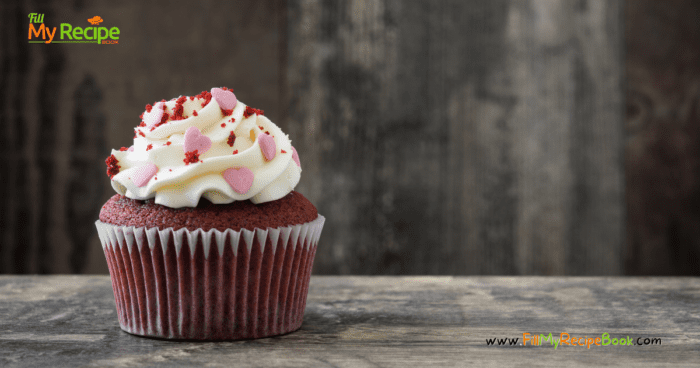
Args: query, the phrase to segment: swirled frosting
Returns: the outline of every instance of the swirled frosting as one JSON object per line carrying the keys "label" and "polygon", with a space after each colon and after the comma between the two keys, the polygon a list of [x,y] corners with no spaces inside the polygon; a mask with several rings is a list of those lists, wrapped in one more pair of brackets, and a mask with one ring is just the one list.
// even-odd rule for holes
{"label": "swirled frosting", "polygon": [[155,198],[155,203],[174,208],[197,206],[199,199],[203,197],[216,204],[247,200],[258,203],[276,200],[290,193],[299,181],[301,169],[298,156],[289,139],[278,127],[263,115],[263,111],[252,108],[237,100],[232,90],[222,87],[203,92],[199,95],[157,102],[153,105],[147,105],[140,124],[136,127],[133,147],[112,150],[112,154],[106,161],[112,186],[116,192],[130,198],[141,200]]}

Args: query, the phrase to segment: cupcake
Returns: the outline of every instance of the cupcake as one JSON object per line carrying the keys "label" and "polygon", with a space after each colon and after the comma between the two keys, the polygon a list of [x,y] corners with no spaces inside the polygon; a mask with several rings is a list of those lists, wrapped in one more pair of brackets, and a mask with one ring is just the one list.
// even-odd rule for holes
{"label": "cupcake", "polygon": [[292,332],[301,326],[314,256],[325,219],[304,196],[293,190],[300,178],[300,160],[288,137],[259,110],[238,102],[233,90],[223,87],[193,95],[147,105],[135,132],[133,146],[113,151],[106,161],[107,174],[116,193],[102,208],[96,226],[109,268],[120,326],[124,331],[137,335],[170,339],[221,340],[259,338]]}

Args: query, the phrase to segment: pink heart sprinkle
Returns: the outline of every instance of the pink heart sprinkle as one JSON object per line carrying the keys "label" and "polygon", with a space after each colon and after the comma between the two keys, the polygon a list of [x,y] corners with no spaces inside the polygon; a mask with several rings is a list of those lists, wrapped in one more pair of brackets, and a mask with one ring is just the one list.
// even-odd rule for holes
{"label": "pink heart sprinkle", "polygon": [[160,122],[162,118],[164,110],[163,111],[164,103],[162,102],[158,102],[152,107],[151,112],[146,112],[143,116],[143,120],[146,126],[150,128]]}
{"label": "pink heart sprinkle", "polygon": [[231,110],[235,107],[237,103],[237,99],[234,93],[230,91],[219,88],[212,88],[211,92],[212,96],[216,101],[221,109],[227,110]]}
{"label": "pink heart sprinkle", "polygon": [[258,137],[259,144],[262,152],[266,161],[272,160],[276,155],[276,144],[274,140],[270,135],[266,134],[260,134]]}
{"label": "pink heart sprinkle", "polygon": [[131,146],[127,149],[128,152],[132,152],[134,151],[134,147],[133,145]]}
{"label": "pink heart sprinkle", "polygon": [[295,148],[292,145],[292,157],[293,159],[299,167],[301,166],[300,163],[299,157],[297,152]]}
{"label": "pink heart sprinkle", "polygon": [[135,169],[132,175],[132,180],[134,184],[138,187],[142,187],[146,185],[150,180],[158,171],[157,165],[150,163],[146,165]]}
{"label": "pink heart sprinkle", "polygon": [[197,150],[200,155],[204,153],[211,148],[211,139],[206,136],[201,134],[200,130],[196,127],[189,127],[185,133],[183,148],[185,152],[189,152]]}
{"label": "pink heart sprinkle", "polygon": [[248,192],[248,191],[252,185],[254,179],[254,175],[252,171],[244,166],[239,168],[229,168],[223,172],[223,176],[225,180],[231,187],[235,191],[240,194],[244,194]]}

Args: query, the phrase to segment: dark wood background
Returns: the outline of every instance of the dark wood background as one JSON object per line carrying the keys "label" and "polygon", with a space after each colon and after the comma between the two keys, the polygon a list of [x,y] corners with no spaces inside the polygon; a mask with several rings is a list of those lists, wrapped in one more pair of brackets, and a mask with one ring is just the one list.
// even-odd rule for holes
{"label": "dark wood background", "polygon": [[[112,193],[103,163],[111,147],[128,146],[140,113],[149,101],[194,94],[221,85],[231,86],[242,101],[261,109],[290,136],[302,159],[302,180],[298,187],[327,218],[314,269],[317,274],[518,274],[557,275],[700,274],[700,88],[700,6],[691,1],[555,0],[511,1],[325,1],[277,0],[225,2],[121,3],[102,1],[7,2],[0,5],[0,273],[106,273],[106,266],[93,223],[101,206]],[[29,12],[45,13],[45,24],[56,27],[63,22],[80,25],[96,14],[121,30],[119,45],[63,44],[26,44]]]}

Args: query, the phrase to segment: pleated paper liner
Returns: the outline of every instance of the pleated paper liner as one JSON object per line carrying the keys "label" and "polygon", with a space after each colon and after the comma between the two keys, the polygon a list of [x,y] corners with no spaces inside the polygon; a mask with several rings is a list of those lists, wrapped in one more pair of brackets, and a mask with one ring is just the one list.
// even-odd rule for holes
{"label": "pleated paper liner", "polygon": [[319,215],[317,219],[305,224],[286,227],[235,231],[168,229],[163,230],[117,226],[96,221],[96,225],[109,268],[120,326],[124,331],[137,335],[171,339],[226,340],[258,338],[283,334],[297,330],[301,326],[314,256],[325,218]]}

